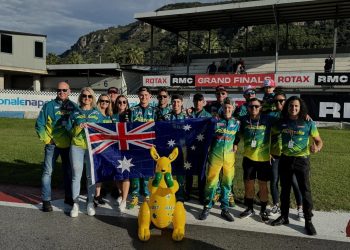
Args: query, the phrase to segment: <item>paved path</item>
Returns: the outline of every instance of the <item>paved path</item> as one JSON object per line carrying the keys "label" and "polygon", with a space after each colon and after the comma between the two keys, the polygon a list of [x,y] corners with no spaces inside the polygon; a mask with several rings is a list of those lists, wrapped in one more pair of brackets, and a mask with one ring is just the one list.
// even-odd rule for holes
{"label": "paved path", "polygon": [[[251,243],[251,237],[261,240],[271,248],[300,247],[329,249],[331,243],[338,248],[350,249],[350,238],[346,236],[346,227],[350,217],[350,213],[340,212],[320,212],[316,211],[313,220],[318,233],[316,236],[307,236],[304,231],[304,223],[297,221],[296,211],[291,208],[290,224],[286,226],[273,227],[260,221],[257,215],[244,219],[238,219],[239,212],[243,211],[243,207],[237,206],[231,210],[235,217],[235,222],[224,221],[220,216],[220,209],[216,205],[212,210],[210,215],[206,221],[196,220],[201,210],[202,206],[193,201],[185,203],[187,214],[186,236],[185,247],[194,247],[213,248],[217,247],[225,249],[233,248],[233,244],[237,239],[240,243],[239,248],[251,248],[250,246],[260,249],[267,245],[259,245],[255,240]],[[104,232],[106,226],[110,230],[119,232],[123,239],[128,239],[125,246],[120,242],[115,243],[114,247],[119,246],[137,248],[141,246],[137,239],[137,217],[138,209],[128,210],[123,215],[117,212],[113,199],[106,197],[107,204],[96,209],[97,215],[91,218],[85,214],[85,197],[81,196],[80,206],[81,212],[78,218],[73,219],[63,213],[65,209],[62,192],[56,192],[57,199],[53,201],[54,213],[44,213],[40,211],[40,190],[33,188],[22,188],[11,186],[0,186],[0,221],[6,225],[7,231],[1,226],[0,232],[2,244],[8,236],[9,232],[23,229],[20,234],[25,238],[34,233],[41,239],[42,230],[47,234],[46,230],[65,231],[56,227],[61,223],[64,229],[67,225],[71,230],[75,229],[82,232],[73,231],[80,240],[86,241],[84,223],[88,223],[87,227],[97,227],[96,236],[104,238],[108,237],[99,234]],[[152,229],[152,238],[162,238],[158,236],[165,234],[171,243],[171,231]],[[52,238],[48,235],[47,242],[51,247],[65,248],[65,244],[51,242]],[[54,218],[54,229],[49,225],[53,222],[49,218]],[[35,227],[39,231],[31,232],[31,227]],[[108,223],[100,228],[101,222]],[[12,218],[13,210],[17,216]],[[91,246],[96,243],[89,241]],[[81,224],[79,228],[74,227]],[[239,234],[239,239],[235,237]],[[61,233],[65,235],[66,231]],[[77,243],[73,244],[78,247]]]}

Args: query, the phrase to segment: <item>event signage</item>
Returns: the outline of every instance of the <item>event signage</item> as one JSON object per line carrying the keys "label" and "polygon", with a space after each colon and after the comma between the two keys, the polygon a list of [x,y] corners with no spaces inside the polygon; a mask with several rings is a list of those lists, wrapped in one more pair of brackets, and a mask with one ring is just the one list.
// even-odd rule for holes
{"label": "event signage", "polygon": [[315,85],[350,85],[350,73],[316,73],[315,76]]}
{"label": "event signage", "polygon": [[170,75],[155,75],[153,76],[143,76],[143,86],[154,87],[165,87],[170,86]]}
{"label": "event signage", "polygon": [[174,75],[172,76],[171,77],[171,86],[182,86],[186,87],[187,86],[195,86],[195,76],[193,75]]}
{"label": "event signage", "polygon": [[257,87],[262,87],[263,81],[266,79],[275,79],[274,74],[270,73],[272,74],[219,74],[213,75],[203,74],[195,75],[195,86],[198,87],[215,87],[221,85],[228,87],[232,87],[245,86],[249,85]]}
{"label": "event signage", "polygon": [[310,115],[314,120],[319,121],[323,121],[336,122],[345,121],[350,122],[350,95],[343,95],[339,94],[337,95],[301,95],[301,98],[306,102]]}
{"label": "event signage", "polygon": [[314,86],[315,78],[315,74],[313,73],[304,73],[290,72],[288,73],[276,73],[275,77],[276,85],[282,87],[310,87]]}

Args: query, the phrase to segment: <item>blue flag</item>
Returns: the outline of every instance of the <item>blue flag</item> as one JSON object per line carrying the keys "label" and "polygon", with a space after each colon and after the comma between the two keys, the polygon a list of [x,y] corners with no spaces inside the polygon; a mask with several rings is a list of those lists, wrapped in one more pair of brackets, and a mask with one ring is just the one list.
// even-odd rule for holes
{"label": "blue flag", "polygon": [[211,143],[214,133],[215,121],[210,118],[193,119],[170,121],[149,122],[143,123],[137,122],[121,123],[108,123],[100,124],[89,123],[85,131],[88,143],[92,171],[92,178],[93,182],[100,182],[132,178],[153,177],[155,168],[155,161],[151,158],[149,149],[153,146],[155,146],[160,156],[168,156],[175,146],[179,148],[179,156],[172,164],[172,170],[174,175],[203,175],[204,171],[209,147]]}

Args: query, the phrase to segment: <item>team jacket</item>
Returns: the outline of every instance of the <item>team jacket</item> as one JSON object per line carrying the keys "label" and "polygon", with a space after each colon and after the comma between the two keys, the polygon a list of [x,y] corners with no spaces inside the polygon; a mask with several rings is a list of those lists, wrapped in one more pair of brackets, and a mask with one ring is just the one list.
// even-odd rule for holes
{"label": "team jacket", "polygon": [[71,130],[72,140],[71,144],[80,147],[84,149],[87,149],[87,144],[85,132],[80,126],[81,123],[103,123],[104,118],[102,114],[96,109],[94,108],[90,110],[83,110],[79,108],[70,116],[69,122],[66,128]]}
{"label": "team jacket", "polygon": [[185,112],[182,112],[178,114],[176,114],[173,112],[169,112],[168,114],[164,115],[164,120],[169,121],[178,120],[182,120],[190,118]]}
{"label": "team jacket", "polygon": [[145,122],[154,121],[157,119],[156,115],[156,111],[154,107],[149,106],[145,108],[141,107],[139,103],[138,105],[135,106],[130,108],[130,121],[135,122]]}
{"label": "team jacket", "polygon": [[213,116],[204,109],[200,110],[202,111],[196,112],[193,107],[193,111],[190,116],[192,118],[209,118]]}
{"label": "team jacket", "polygon": [[171,112],[171,106],[167,105],[169,106],[167,106],[164,108],[158,107],[160,106],[155,107],[157,120],[164,120],[164,115],[169,114],[167,113]]}
{"label": "team jacket", "polygon": [[52,139],[56,147],[62,148],[66,148],[70,146],[71,141],[71,137],[69,132],[66,128],[67,123],[71,114],[77,109],[77,105],[73,102],[69,100],[64,101],[64,102],[57,98],[44,104],[44,105],[40,112],[35,125],[35,129],[41,141],[48,145]]}

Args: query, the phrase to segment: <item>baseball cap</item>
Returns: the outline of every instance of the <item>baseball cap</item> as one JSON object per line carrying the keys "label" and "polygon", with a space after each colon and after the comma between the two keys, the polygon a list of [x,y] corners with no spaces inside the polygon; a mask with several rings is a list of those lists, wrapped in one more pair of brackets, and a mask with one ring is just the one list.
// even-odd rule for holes
{"label": "baseball cap", "polygon": [[276,85],[274,80],[270,79],[265,79],[263,83],[263,87],[275,87]]}
{"label": "baseball cap", "polygon": [[111,88],[108,88],[107,92],[110,93],[114,93],[118,94],[119,92],[118,88],[114,87],[109,87]]}
{"label": "baseball cap", "polygon": [[236,105],[236,104],[234,100],[229,98],[230,97],[226,97],[223,101],[223,104],[229,104],[233,106],[234,108]]}
{"label": "baseball cap", "polygon": [[150,93],[150,89],[148,87],[144,86],[143,86],[139,88],[137,92],[138,93],[139,93],[143,91],[148,91],[146,92]]}
{"label": "baseball cap", "polygon": [[193,101],[200,101],[204,100],[204,96],[200,93],[196,93],[193,97]]}
{"label": "baseball cap", "polygon": [[224,91],[227,92],[224,86],[221,85],[216,87],[216,92]]}
{"label": "baseball cap", "polygon": [[247,86],[242,89],[244,90],[243,95],[254,94],[256,94],[256,92],[254,88],[250,85]]}

